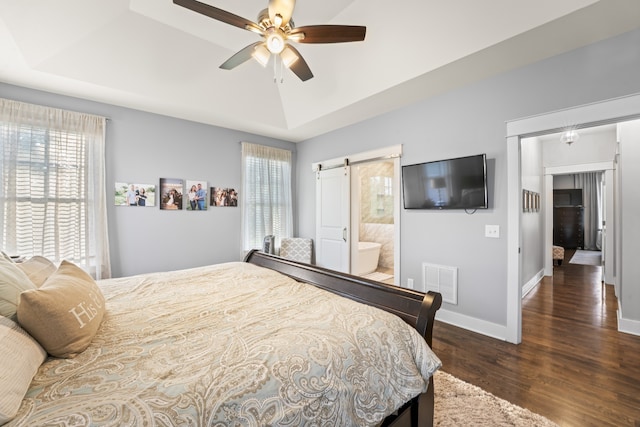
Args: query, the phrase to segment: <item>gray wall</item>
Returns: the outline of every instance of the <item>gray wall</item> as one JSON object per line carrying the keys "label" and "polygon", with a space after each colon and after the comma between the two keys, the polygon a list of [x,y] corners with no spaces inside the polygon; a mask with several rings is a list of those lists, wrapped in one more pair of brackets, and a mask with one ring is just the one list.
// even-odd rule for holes
{"label": "gray wall", "polygon": [[[99,103],[37,91],[0,83],[0,96],[25,102],[90,113],[108,117],[106,148],[106,170],[110,249],[113,277],[124,276],[154,271],[163,271],[204,265],[213,263],[241,260],[241,220],[240,207],[210,207],[203,212],[160,210],[157,203],[155,208],[137,208],[113,206],[113,186],[115,182],[128,182],[158,184],[160,177],[205,180],[209,186],[233,187],[239,190],[241,183],[241,141],[245,141],[295,150],[295,144],[231,130]],[[243,194],[239,193],[240,204]]]}
{"label": "gray wall", "polygon": [[[310,170],[310,163],[396,144],[403,144],[402,165],[485,152],[488,158],[490,208],[470,215],[463,212],[401,211],[401,283],[405,284],[408,277],[421,280],[420,266],[423,261],[459,267],[458,306],[445,304],[443,308],[475,319],[500,325],[506,325],[507,266],[506,261],[507,199],[505,121],[640,92],[640,49],[640,31],[634,31],[620,36],[551,58],[429,99],[412,106],[300,143],[298,149],[298,179],[299,235],[314,238],[315,230],[314,178]],[[484,238],[484,224],[496,224],[501,226],[501,239]]]}

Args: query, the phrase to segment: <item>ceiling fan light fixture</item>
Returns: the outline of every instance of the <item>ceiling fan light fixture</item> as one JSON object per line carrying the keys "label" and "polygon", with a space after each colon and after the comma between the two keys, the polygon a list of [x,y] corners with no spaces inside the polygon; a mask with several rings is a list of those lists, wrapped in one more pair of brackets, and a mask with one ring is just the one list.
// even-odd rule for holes
{"label": "ceiling fan light fixture", "polygon": [[276,54],[280,54],[285,47],[285,40],[283,35],[280,30],[270,29],[266,37],[266,42],[267,48],[271,53]]}
{"label": "ceiling fan light fixture", "polygon": [[290,68],[299,58],[299,56],[287,45],[280,55],[282,62],[285,67]]}
{"label": "ceiling fan light fixture", "polygon": [[247,30],[253,32],[262,36],[263,34],[264,36],[264,30],[261,28],[257,26],[250,25],[246,25],[245,28]]}
{"label": "ceiling fan light fixture", "polygon": [[305,33],[303,32],[297,32],[293,34],[289,34],[287,37],[287,39],[295,42],[299,42],[305,39]]}
{"label": "ceiling fan light fixture", "polygon": [[573,129],[565,131],[560,138],[561,142],[566,143],[564,144],[570,145],[574,142],[578,140],[580,137],[579,133],[574,129]]}
{"label": "ceiling fan light fixture", "polygon": [[367,27],[350,25],[309,25],[301,27],[295,27],[292,17],[295,6],[297,0],[268,0],[268,7],[262,10],[258,15],[257,23],[198,0],[173,0],[174,4],[216,20],[260,35],[264,39],[251,44],[240,50],[220,65],[220,69],[231,70],[253,58],[266,68],[273,55],[274,70],[279,67],[281,75],[285,65],[303,82],[313,78],[313,74],[303,56],[294,46],[293,42],[298,42],[315,44],[326,43],[339,43],[364,41]]}
{"label": "ceiling fan light fixture", "polygon": [[256,47],[252,53],[253,58],[264,67],[266,67],[269,61],[271,53],[270,52],[265,46],[264,44],[261,44]]}
{"label": "ceiling fan light fixture", "polygon": [[274,21],[273,24],[274,24],[276,28],[280,28],[282,26],[283,20],[282,15],[278,14],[277,13],[274,17]]}

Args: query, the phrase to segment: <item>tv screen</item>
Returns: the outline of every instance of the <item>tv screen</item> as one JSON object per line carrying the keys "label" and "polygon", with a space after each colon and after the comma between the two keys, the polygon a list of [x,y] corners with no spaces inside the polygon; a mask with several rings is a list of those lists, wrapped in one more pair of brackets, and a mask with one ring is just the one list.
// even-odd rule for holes
{"label": "tv screen", "polygon": [[402,166],[403,196],[405,209],[484,209],[488,207],[488,203],[486,179],[486,154],[471,156]]}

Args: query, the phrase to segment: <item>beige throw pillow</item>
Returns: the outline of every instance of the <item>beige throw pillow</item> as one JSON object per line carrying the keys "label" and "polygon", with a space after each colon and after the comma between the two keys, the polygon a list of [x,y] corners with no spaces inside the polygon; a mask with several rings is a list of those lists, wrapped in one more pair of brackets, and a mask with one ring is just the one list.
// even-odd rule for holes
{"label": "beige throw pillow", "polygon": [[45,281],[49,277],[57,271],[55,264],[47,258],[40,256],[35,256],[23,262],[15,264],[19,268],[26,274],[36,287],[40,287]]}
{"label": "beige throw pillow", "polygon": [[8,257],[0,256],[0,315],[10,318],[15,318],[16,310],[18,304],[20,292],[31,289],[36,289],[35,285],[31,282],[25,273],[12,261]]}
{"label": "beige throw pillow", "polygon": [[13,418],[17,413],[31,382],[39,367],[45,360],[46,354],[39,344],[14,322],[1,316],[0,318],[0,426]]}
{"label": "beige throw pillow", "polygon": [[93,279],[79,267],[67,261],[63,261],[55,273],[49,277],[39,289],[26,291],[21,294],[17,312],[17,319],[21,326],[35,338],[51,356],[63,358],[73,358],[89,346],[99,327],[105,311],[105,298]]}

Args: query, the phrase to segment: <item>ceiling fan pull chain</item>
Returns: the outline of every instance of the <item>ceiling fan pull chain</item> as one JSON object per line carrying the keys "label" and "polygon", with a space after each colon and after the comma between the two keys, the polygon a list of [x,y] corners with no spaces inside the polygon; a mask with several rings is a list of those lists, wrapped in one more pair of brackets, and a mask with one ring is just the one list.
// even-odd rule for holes
{"label": "ceiling fan pull chain", "polygon": [[280,59],[279,58],[280,68],[280,83],[282,84],[284,80],[284,61],[278,56]]}
{"label": "ceiling fan pull chain", "polygon": [[274,83],[277,83],[277,65],[278,55],[276,55],[272,54],[273,58],[274,58],[273,67],[274,79]]}

